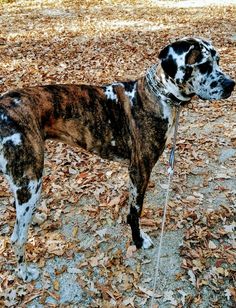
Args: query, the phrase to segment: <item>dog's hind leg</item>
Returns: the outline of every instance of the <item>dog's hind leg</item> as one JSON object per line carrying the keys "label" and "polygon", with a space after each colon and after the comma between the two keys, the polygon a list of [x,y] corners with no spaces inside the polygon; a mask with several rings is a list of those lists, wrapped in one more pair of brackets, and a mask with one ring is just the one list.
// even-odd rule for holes
{"label": "dog's hind leg", "polygon": [[11,238],[11,242],[18,262],[17,270],[18,276],[27,282],[38,278],[39,273],[37,269],[26,264],[25,255],[25,246],[28,236],[28,230],[32,220],[32,217],[36,209],[37,204],[39,200],[42,186],[43,158],[43,144],[41,138],[34,135],[34,138],[27,138],[20,134],[18,137],[14,134],[7,137],[2,141],[1,154],[2,162],[2,170],[6,177],[15,199],[16,215],[16,220],[13,232]]}
{"label": "dog's hind leg", "polygon": [[40,197],[42,183],[41,179],[30,179],[27,177],[23,178],[22,184],[15,185],[8,176],[9,183],[14,194],[16,207],[16,220],[13,232],[11,237],[11,241],[17,260],[18,265],[17,270],[17,275],[21,278],[26,282],[37,279],[39,272],[36,268],[29,265],[27,265],[25,258],[25,245],[27,241],[28,235],[28,230],[31,223],[33,215]]}
{"label": "dog's hind leg", "polygon": [[144,248],[146,249],[152,246],[152,242],[149,236],[142,231],[139,226],[139,219],[141,215],[143,203],[144,198],[150,175],[152,168],[145,166],[138,160],[133,160],[130,167],[129,172],[130,178],[129,201],[130,211],[127,218],[127,221],[131,228],[133,240],[137,248]]}

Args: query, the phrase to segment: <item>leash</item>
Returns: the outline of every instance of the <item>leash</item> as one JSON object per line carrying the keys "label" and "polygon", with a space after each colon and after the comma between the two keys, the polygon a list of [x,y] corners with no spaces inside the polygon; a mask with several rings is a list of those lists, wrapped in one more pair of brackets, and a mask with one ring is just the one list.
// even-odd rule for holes
{"label": "leash", "polygon": [[156,289],[157,279],[159,275],[160,260],[161,254],[162,245],[164,230],[165,225],[167,208],[169,201],[169,196],[171,184],[174,172],[175,153],[176,145],[177,134],[179,122],[179,118],[181,110],[181,106],[176,106],[177,111],[176,118],[175,128],[174,133],[172,149],[171,149],[169,161],[168,175],[168,184],[166,193],[166,197],[165,201],[164,210],[162,221],[161,231],[160,236],[160,240],[156,258],[155,259],[155,270],[154,274],[153,291],[152,295],[150,308],[153,308],[155,293]]}

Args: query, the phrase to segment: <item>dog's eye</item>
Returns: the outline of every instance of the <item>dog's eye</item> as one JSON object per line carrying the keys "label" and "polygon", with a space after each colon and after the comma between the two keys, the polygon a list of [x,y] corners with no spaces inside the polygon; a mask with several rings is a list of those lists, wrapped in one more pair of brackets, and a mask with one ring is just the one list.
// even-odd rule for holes
{"label": "dog's eye", "polygon": [[212,66],[210,62],[208,61],[199,65],[198,66],[199,69],[201,74],[206,74],[206,73],[210,74],[212,71]]}

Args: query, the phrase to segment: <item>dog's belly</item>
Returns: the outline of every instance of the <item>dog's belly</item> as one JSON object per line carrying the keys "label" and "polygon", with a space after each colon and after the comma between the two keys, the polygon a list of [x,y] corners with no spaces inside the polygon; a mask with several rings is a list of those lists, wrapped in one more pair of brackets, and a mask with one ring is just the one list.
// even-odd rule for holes
{"label": "dog's belly", "polygon": [[45,139],[57,140],[74,146],[78,146],[86,150],[91,153],[98,155],[104,158],[112,160],[129,159],[131,154],[129,143],[129,136],[125,135],[124,136],[120,130],[115,130],[107,123],[101,123],[99,125],[91,121],[86,126],[83,120],[69,119],[65,120],[59,119],[61,120],[56,121],[53,126],[45,129]]}
{"label": "dog's belly", "polygon": [[61,118],[51,121],[49,126],[45,126],[44,130],[45,132],[45,139],[51,139],[58,140],[73,146],[78,146],[86,150],[91,153],[98,155],[103,158],[111,160],[123,160],[130,159],[131,153],[131,140],[130,135],[125,127],[124,123],[118,123],[107,118],[107,114],[96,114],[85,111],[84,116],[76,118]]}

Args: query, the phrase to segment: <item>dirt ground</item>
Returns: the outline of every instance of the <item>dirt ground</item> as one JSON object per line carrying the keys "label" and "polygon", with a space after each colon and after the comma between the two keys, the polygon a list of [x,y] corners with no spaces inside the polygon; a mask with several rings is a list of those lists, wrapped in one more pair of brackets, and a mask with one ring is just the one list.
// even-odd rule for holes
{"label": "dirt ground", "polygon": [[[153,239],[155,247],[146,251],[137,251],[132,244],[130,231],[125,222],[127,213],[128,179],[127,166],[117,162],[110,162],[60,143],[46,142],[46,149],[44,182],[41,205],[34,224],[30,231],[27,247],[27,258],[41,269],[40,279],[27,285],[14,276],[15,259],[10,244],[10,237],[15,221],[15,211],[12,198],[5,180],[0,177],[0,307],[149,307],[153,293],[153,282],[167,180],[168,148],[153,170],[145,200],[143,215],[141,221],[142,227]],[[211,40],[220,53],[222,67],[232,78],[236,79],[236,10],[235,1],[188,1],[124,1],[120,0],[94,1],[22,1],[0,1],[0,92],[19,87],[56,83],[86,83],[99,84],[138,78],[156,61],[161,48],[175,39],[186,36],[204,37]],[[195,98],[190,106],[182,111],[177,144],[176,168],[167,215],[158,281],[155,295],[155,307],[210,307],[236,307],[235,268],[236,246],[234,237],[236,196],[236,108],[234,92],[230,99],[215,102],[205,101]]]}

